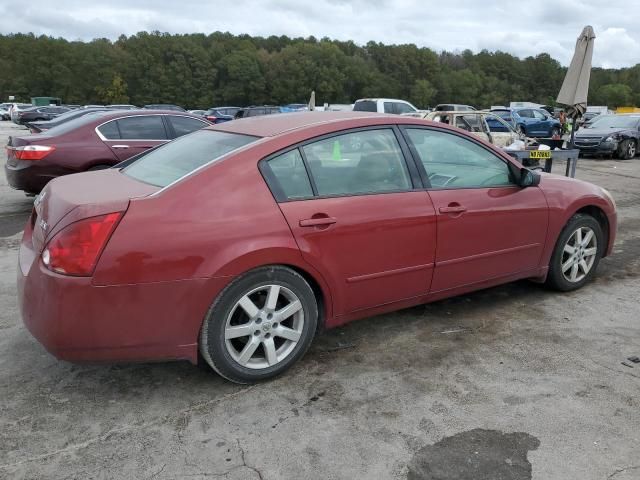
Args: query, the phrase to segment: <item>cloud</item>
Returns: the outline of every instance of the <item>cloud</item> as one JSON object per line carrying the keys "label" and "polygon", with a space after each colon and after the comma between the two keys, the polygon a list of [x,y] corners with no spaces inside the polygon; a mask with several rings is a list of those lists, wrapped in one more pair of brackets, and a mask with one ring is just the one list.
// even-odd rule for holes
{"label": "cloud", "polygon": [[295,0],[236,0],[229,2],[210,0],[112,0],[108,2],[92,2],[84,0],[28,1],[5,0],[0,7],[0,33],[30,32],[81,40],[103,37],[114,39],[121,34],[131,35],[143,30],[176,33],[227,31],[237,34],[329,37],[363,44],[371,40],[386,43],[413,43],[440,51],[482,50],[500,50],[524,57],[546,52],[566,66],[570,61],[577,37],[585,24],[592,24],[597,34],[593,63],[606,68],[631,66],[640,63],[640,29],[636,27],[637,15],[632,14],[626,2],[606,2],[602,0],[539,0],[533,4],[529,2],[507,2],[500,0],[449,0],[445,2],[412,0],[317,0],[310,2]]}

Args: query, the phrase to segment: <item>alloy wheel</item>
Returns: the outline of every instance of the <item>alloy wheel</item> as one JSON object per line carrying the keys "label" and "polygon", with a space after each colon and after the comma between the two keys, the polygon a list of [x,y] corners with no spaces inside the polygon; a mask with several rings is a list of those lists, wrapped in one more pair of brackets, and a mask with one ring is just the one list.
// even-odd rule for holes
{"label": "alloy wheel", "polygon": [[630,141],[627,148],[627,154],[628,158],[634,158],[636,154],[636,146],[635,142],[631,141]]}
{"label": "alloy wheel", "polygon": [[561,268],[564,278],[568,281],[574,283],[580,282],[592,269],[597,253],[597,238],[594,231],[589,227],[582,226],[576,229],[566,242],[561,259]]}
{"label": "alloy wheel", "polygon": [[253,289],[241,297],[230,311],[225,324],[225,344],[227,351],[234,361],[245,368],[262,369],[277,365],[290,355],[300,340],[305,320],[303,307],[299,298],[289,289],[281,285],[269,284]]}

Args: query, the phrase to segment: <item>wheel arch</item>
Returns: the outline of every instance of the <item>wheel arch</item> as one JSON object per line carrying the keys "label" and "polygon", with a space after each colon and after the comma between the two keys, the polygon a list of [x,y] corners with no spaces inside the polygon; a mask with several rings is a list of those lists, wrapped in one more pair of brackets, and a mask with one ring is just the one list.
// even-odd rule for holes
{"label": "wheel arch", "polygon": [[608,247],[603,250],[603,258],[607,255],[610,237],[610,226],[608,218],[604,211],[599,207],[595,205],[587,205],[580,208],[572,214],[570,218],[577,214],[586,214],[591,216],[596,219],[600,225],[602,229],[603,233],[605,237],[605,244]]}
{"label": "wheel arch", "polygon": [[330,285],[320,273],[302,259],[299,250],[287,248],[269,248],[248,253],[219,269],[215,276],[229,276],[235,278],[239,277],[257,269],[272,266],[280,266],[289,268],[303,277],[310,285],[318,303],[318,327],[323,329],[328,319],[332,318],[333,312],[333,305]]}

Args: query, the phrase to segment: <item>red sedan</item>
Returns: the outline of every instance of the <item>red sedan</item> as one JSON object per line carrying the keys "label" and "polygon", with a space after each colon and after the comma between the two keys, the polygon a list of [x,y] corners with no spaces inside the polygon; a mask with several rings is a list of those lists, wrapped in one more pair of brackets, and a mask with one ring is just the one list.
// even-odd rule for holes
{"label": "red sedan", "polygon": [[16,136],[9,137],[5,172],[8,182],[13,188],[22,190],[29,194],[39,193],[49,181],[60,176],[91,170],[105,169],[173,139],[212,124],[201,117],[181,112],[169,111],[163,112],[144,110],[118,111],[106,110],[92,112],[52,128],[41,134]]}
{"label": "red sedan", "polygon": [[286,370],[304,354],[318,328],[329,328],[354,320],[527,277],[564,291],[580,288],[594,276],[600,258],[611,253],[616,231],[616,206],[609,193],[600,187],[574,179],[529,171],[496,148],[459,129],[414,118],[363,113],[309,112],[240,120],[206,128],[164,145],[119,168],[66,176],[51,182],[37,199],[20,248],[18,283],[23,321],[35,337],[58,358],[73,361],[187,359],[195,363],[199,356],[224,377],[242,384],[267,379]]}

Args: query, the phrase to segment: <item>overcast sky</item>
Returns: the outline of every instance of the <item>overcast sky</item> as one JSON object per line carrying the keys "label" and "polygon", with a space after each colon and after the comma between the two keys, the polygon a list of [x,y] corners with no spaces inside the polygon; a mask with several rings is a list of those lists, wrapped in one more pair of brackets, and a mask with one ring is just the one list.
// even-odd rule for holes
{"label": "overcast sky", "polygon": [[111,0],[96,2],[89,0],[2,0],[0,4],[0,33],[30,32],[75,40],[88,40],[99,37],[116,38],[121,34],[130,35],[143,30],[176,33],[227,31],[237,34],[329,37],[363,44],[370,40],[386,43],[413,43],[437,50],[460,51],[468,48],[476,52],[482,49],[506,51],[522,57],[547,52],[564,65],[569,63],[577,37],[584,25],[591,24],[597,34],[592,64],[604,67],[627,67],[640,63],[640,0],[536,0],[532,1],[500,0],[264,0]]}

